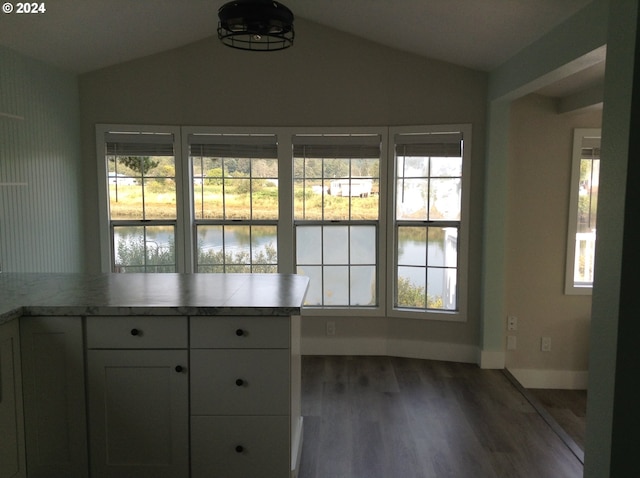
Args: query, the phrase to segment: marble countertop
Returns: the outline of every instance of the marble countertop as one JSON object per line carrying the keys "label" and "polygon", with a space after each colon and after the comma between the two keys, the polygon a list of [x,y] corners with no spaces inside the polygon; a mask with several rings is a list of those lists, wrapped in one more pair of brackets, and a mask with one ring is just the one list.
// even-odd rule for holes
{"label": "marble countertop", "polygon": [[300,314],[309,278],[291,274],[46,274],[0,273],[0,324],[24,315],[67,316],[134,315],[295,315]]}

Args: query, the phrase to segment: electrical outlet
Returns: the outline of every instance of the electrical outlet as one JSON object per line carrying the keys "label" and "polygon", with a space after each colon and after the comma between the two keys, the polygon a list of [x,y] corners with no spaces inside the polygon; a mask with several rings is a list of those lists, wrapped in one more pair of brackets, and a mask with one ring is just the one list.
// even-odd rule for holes
{"label": "electrical outlet", "polygon": [[516,336],[507,336],[507,350],[516,350]]}
{"label": "electrical outlet", "polygon": [[329,336],[334,336],[336,333],[336,325],[334,321],[327,321],[326,324],[326,335]]}
{"label": "electrical outlet", "polygon": [[517,329],[517,324],[518,318],[515,316],[508,316],[508,322],[507,329],[510,331],[516,331]]}
{"label": "electrical outlet", "polygon": [[541,351],[546,352],[552,351],[551,350],[551,338],[549,337],[542,337],[541,340]]}

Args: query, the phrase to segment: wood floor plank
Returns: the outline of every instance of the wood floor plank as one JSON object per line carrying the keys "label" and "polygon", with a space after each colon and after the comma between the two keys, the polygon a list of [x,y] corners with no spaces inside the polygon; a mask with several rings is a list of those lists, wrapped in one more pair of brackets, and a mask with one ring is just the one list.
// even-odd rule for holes
{"label": "wood floor plank", "polygon": [[302,411],[305,418],[305,434],[299,478],[441,478],[446,477],[503,478],[570,478],[582,476],[582,465],[558,438],[522,395],[499,370],[480,370],[476,365],[387,357],[313,357],[302,358]]}
{"label": "wood floor plank", "polygon": [[529,393],[533,394],[536,399],[545,407],[550,414],[569,435],[583,451],[586,432],[586,408],[587,394],[586,390],[568,390],[546,389],[528,389]]}

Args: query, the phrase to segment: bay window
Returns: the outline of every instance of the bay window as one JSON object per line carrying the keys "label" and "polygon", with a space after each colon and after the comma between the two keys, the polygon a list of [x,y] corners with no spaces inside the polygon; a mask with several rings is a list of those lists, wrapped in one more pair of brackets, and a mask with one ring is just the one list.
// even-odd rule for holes
{"label": "bay window", "polygon": [[468,191],[471,126],[336,128],[232,128],[99,125],[96,132],[100,182],[103,271],[122,272],[267,273],[275,272],[305,274],[311,279],[304,310],[315,315],[355,314],[465,321],[468,226]]}

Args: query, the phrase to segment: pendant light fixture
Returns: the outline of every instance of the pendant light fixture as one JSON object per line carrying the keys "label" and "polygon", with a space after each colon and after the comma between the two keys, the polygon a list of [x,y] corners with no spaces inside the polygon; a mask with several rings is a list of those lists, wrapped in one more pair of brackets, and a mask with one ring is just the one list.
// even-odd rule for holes
{"label": "pendant light fixture", "polygon": [[293,21],[294,17],[290,9],[275,0],[234,0],[220,7],[218,13],[219,18],[218,35],[223,44],[236,49],[258,51],[275,51],[285,49],[293,45],[294,35]]}

